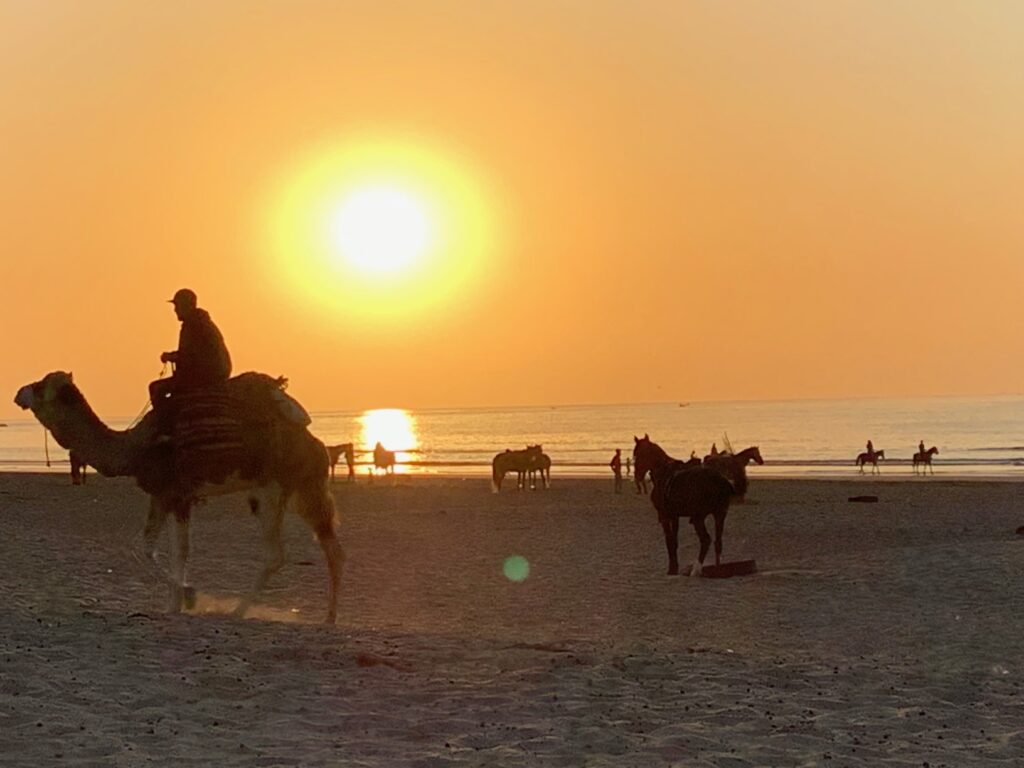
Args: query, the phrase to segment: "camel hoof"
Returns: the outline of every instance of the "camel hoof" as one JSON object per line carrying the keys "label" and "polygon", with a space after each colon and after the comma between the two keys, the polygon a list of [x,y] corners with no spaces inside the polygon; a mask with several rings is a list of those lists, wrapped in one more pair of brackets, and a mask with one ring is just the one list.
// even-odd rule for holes
{"label": "camel hoof", "polygon": [[196,604],[196,591],[194,587],[190,586],[185,586],[182,591],[182,598],[185,609],[191,610],[195,608]]}

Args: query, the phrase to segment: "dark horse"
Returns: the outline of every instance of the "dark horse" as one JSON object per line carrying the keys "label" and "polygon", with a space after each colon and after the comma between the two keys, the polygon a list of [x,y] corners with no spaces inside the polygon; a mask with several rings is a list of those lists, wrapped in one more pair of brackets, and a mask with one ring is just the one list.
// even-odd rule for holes
{"label": "dark horse", "polygon": [[69,453],[69,458],[71,478],[73,485],[81,485],[86,483],[86,474],[87,464],[77,451],[71,450]]}
{"label": "dark horse", "polygon": [[764,461],[757,446],[752,446],[737,453],[717,453],[713,455],[706,456],[703,461],[704,466],[714,469],[725,476],[730,482],[734,489],[733,495],[736,501],[743,503],[748,487],[748,480],[746,470],[747,465],[752,461],[758,465],[763,465]]}
{"label": "dark horse", "polygon": [[395,452],[385,449],[379,440],[375,445],[373,453],[374,459],[375,471],[378,469],[383,469],[386,475],[390,474],[394,475],[394,468],[396,461]]}
{"label": "dark horse", "polygon": [[528,474],[532,475],[538,471],[542,472],[542,481],[547,484],[543,474],[545,470],[543,459],[547,459],[547,472],[549,472],[550,461],[542,451],[541,445],[534,445],[521,450],[514,450],[507,449],[501,453],[495,455],[492,461],[492,492],[499,493],[505,474],[516,471],[517,477],[517,489],[525,488]]}
{"label": "dark horse", "polygon": [[[653,468],[656,463],[660,463],[666,460],[671,461],[679,461],[670,457],[656,444],[650,441],[649,435],[645,433],[644,438],[638,438],[634,435],[635,444],[633,454],[634,478],[637,494],[647,494],[646,476]],[[683,463],[689,466],[701,466],[701,460],[692,455],[690,459]],[[641,445],[644,446],[638,450]]]}
{"label": "dark horse", "polygon": [[934,472],[932,465],[932,456],[939,453],[938,448],[934,446],[924,451],[915,452],[913,459],[913,470],[916,475],[920,466],[921,475],[925,474],[926,467],[932,475]]}
{"label": "dark horse", "polygon": [[644,438],[635,438],[634,455],[638,470],[641,464],[651,473],[652,485],[651,498],[663,530],[669,562],[668,575],[679,574],[678,551],[678,530],[680,517],[688,518],[700,541],[699,555],[690,572],[692,576],[700,575],[711,540],[704,521],[710,514],[715,520],[715,564],[720,564],[725,520],[733,493],[733,486],[720,471],[700,465],[699,460],[681,461],[673,459],[645,434]]}
{"label": "dark horse", "polygon": [[527,450],[530,451],[528,477],[531,490],[535,490],[537,486],[536,481],[536,475],[539,473],[541,481],[541,487],[545,489],[550,488],[550,474],[551,460],[549,456],[542,451],[542,446],[540,444],[533,446],[528,446]]}
{"label": "dark horse", "polygon": [[861,475],[863,474],[865,465],[871,462],[872,466],[872,474],[876,473],[880,474],[880,470],[878,466],[878,459],[885,459],[885,455],[884,450],[873,451],[860,453],[857,457],[855,463],[859,466]]}
{"label": "dark horse", "polygon": [[330,474],[332,482],[335,475],[335,468],[342,454],[345,458],[348,470],[347,482],[353,482],[355,479],[355,472],[354,447],[353,443],[347,443],[331,446],[326,446],[330,462]]}

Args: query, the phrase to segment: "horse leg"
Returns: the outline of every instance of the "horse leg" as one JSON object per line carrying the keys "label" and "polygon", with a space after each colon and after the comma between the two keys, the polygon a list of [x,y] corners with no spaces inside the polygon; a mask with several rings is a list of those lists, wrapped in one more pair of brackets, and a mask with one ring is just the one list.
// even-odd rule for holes
{"label": "horse leg", "polygon": [[711,537],[708,532],[703,517],[692,517],[691,522],[699,538],[700,544],[700,548],[698,557],[693,566],[690,573],[691,576],[700,576],[702,572],[703,563],[711,543]]}
{"label": "horse leg", "polygon": [[669,562],[668,575],[678,575],[679,567],[677,554],[678,546],[678,519],[666,518],[661,520],[661,524],[663,529]]}
{"label": "horse leg", "polygon": [[249,594],[240,601],[234,613],[236,617],[242,618],[267,583],[270,577],[284,565],[284,555],[281,529],[285,503],[287,498],[282,489],[276,486],[272,486],[266,489],[261,489],[259,496],[252,496],[249,500],[251,512],[258,518],[261,527],[264,559],[264,565]]}
{"label": "horse leg", "polygon": [[[173,512],[170,544],[171,554],[171,582],[169,609],[170,613],[178,613],[187,602],[186,591],[190,589],[186,585],[187,566],[190,544],[190,504],[186,501],[179,501],[174,505]],[[194,600],[194,589],[192,593]]]}

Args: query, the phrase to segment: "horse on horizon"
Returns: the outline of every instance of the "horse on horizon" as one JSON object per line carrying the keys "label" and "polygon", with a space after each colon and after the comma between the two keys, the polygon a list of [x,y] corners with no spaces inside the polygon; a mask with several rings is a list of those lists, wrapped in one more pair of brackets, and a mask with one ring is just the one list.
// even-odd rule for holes
{"label": "horse on horizon", "polygon": [[937,447],[933,446],[924,452],[919,451],[914,453],[913,460],[913,468],[914,474],[918,474],[918,469],[920,465],[920,474],[924,475],[926,467],[933,476],[934,472],[932,465],[932,459],[933,455],[938,455],[939,452]]}
{"label": "horse on horizon", "polygon": [[700,541],[699,554],[690,571],[691,576],[700,576],[711,541],[705,522],[709,515],[715,519],[715,564],[720,565],[725,520],[734,492],[733,484],[717,469],[703,465],[695,457],[688,461],[675,460],[645,434],[643,439],[635,437],[634,456],[638,475],[641,467],[650,472],[652,481],[651,500],[663,530],[669,562],[668,575],[679,574],[678,551],[679,518],[688,518]]}
{"label": "horse on horizon", "polygon": [[384,470],[385,475],[389,474],[394,475],[394,469],[396,462],[395,452],[390,450],[385,449],[379,440],[375,445],[373,452],[374,460],[374,474],[379,468]]}
{"label": "horse on horizon", "polygon": [[[507,449],[495,455],[492,461],[492,492],[496,493],[500,492],[504,476],[511,472],[515,472],[517,476],[516,490],[525,489],[528,476],[538,471],[543,471],[541,465],[541,457],[544,456],[541,445],[537,445],[518,450]],[[550,465],[550,459],[548,459],[548,468]]]}
{"label": "horse on horizon", "polygon": [[332,483],[335,476],[335,468],[339,461],[341,456],[345,457],[348,473],[347,481],[352,483],[355,479],[354,443],[346,443],[332,446],[326,446],[330,462],[330,475]]}
{"label": "horse on horizon", "polygon": [[539,444],[534,446],[528,446],[527,449],[530,453],[529,459],[530,465],[528,472],[529,485],[531,490],[536,490],[536,475],[539,473],[541,480],[541,487],[545,489],[550,488],[550,474],[551,460],[549,456],[542,451],[542,446]]}
{"label": "horse on horizon", "polygon": [[865,465],[869,463],[872,465],[872,474],[880,474],[880,469],[878,465],[878,459],[885,459],[885,450],[874,450],[872,451],[859,453],[854,463],[859,467],[859,472],[863,475]]}

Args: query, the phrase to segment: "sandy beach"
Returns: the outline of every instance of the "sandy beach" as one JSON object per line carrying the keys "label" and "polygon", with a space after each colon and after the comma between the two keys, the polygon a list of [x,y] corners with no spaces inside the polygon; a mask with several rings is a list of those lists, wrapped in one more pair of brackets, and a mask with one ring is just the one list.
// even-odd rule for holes
{"label": "sandy beach", "polygon": [[[289,514],[286,532],[287,564],[245,621],[229,615],[259,568],[259,536],[242,497],[222,498],[197,508],[190,577],[200,594],[195,612],[165,616],[165,588],[130,554],[145,517],[145,498],[130,482],[91,476],[85,487],[72,487],[64,475],[0,475],[0,591],[0,749],[3,765],[690,766],[912,766],[1019,765],[1024,759],[1024,708],[1021,697],[1024,595],[1024,485],[1008,482],[754,480],[747,505],[732,507],[726,526],[725,560],[757,558],[758,575],[721,580],[668,577],[660,529],[646,497],[613,494],[611,481],[555,479],[550,491],[490,493],[486,479],[400,478],[396,484],[334,484],[347,560],[338,627],[321,626],[327,579],[318,549],[303,525]],[[518,584],[502,575],[506,557],[526,557],[530,575]],[[680,558],[692,561],[697,540],[687,526]],[[848,503],[858,493],[878,495],[876,504]]]}

